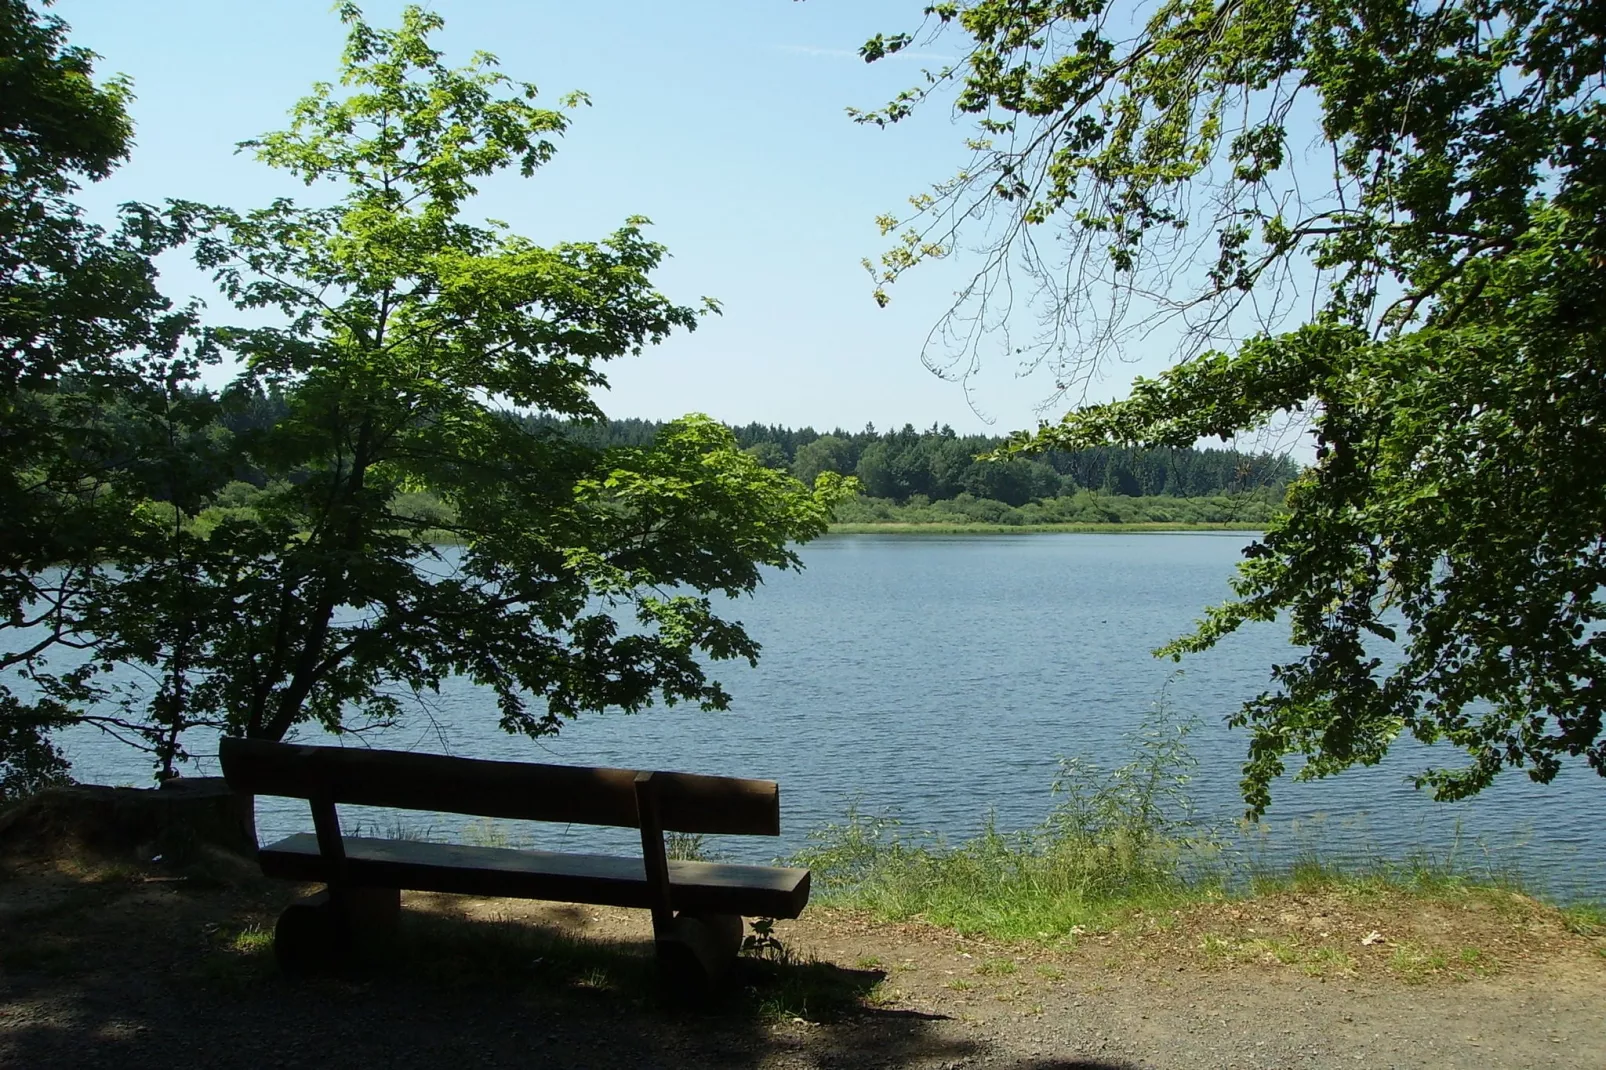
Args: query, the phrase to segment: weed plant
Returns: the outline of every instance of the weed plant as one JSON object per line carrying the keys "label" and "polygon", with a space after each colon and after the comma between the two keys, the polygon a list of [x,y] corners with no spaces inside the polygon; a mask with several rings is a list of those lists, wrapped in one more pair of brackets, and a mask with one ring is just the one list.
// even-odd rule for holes
{"label": "weed plant", "polygon": [[1218,838],[1197,820],[1187,786],[1196,762],[1185,743],[1198,721],[1179,718],[1163,700],[1127,738],[1133,755],[1123,764],[1107,770],[1084,758],[1062,759],[1054,785],[1057,802],[1048,818],[1036,828],[1012,833],[1000,832],[990,819],[979,836],[954,847],[930,836],[910,835],[895,818],[865,815],[851,806],[844,821],[810,833],[810,843],[794,861],[813,870],[815,883],[828,899],[894,919],[920,918],[937,925],[1009,939],[1049,939],[1104,924],[1137,907],[1161,908],[1219,888],[1212,860],[1220,854]]}
{"label": "weed plant", "polygon": [[667,831],[664,835],[666,857],[671,860],[694,861],[716,861],[716,856],[705,835]]}

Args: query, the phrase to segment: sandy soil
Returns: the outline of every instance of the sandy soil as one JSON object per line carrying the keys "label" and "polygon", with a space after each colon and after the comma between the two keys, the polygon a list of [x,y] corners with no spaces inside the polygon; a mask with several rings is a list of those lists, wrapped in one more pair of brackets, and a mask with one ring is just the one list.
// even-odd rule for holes
{"label": "sandy soil", "polygon": [[0,870],[0,1067],[418,1066],[627,1067],[1005,1067],[1027,1070],[1244,1067],[1606,1067],[1606,934],[1571,931],[1556,913],[1516,897],[1487,895],[1435,904],[1382,896],[1283,896],[1132,919],[1117,932],[1083,934],[1048,945],[1002,946],[919,924],[881,925],[854,914],[817,908],[775,930],[784,951],[744,962],[732,987],[714,1006],[697,1010],[665,1008],[652,992],[644,913],[407,893],[401,950],[348,976],[307,981],[285,980],[275,969],[265,932],[296,889],[259,880],[246,863],[217,862],[202,874],[33,862]]}

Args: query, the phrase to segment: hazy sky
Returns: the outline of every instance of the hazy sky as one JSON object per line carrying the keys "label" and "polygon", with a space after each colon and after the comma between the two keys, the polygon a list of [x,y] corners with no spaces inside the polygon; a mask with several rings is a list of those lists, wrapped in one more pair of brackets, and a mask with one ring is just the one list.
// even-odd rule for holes
{"label": "hazy sky", "polygon": [[[1018,377],[1014,364],[996,357],[971,385],[979,416],[959,386],[931,375],[919,360],[924,339],[965,276],[966,257],[915,272],[895,288],[890,308],[877,309],[860,259],[883,250],[873,218],[958,167],[969,128],[942,108],[886,131],[853,124],[843,108],[878,105],[943,61],[941,40],[913,57],[866,66],[855,51],[869,35],[917,26],[922,0],[693,0],[593,3],[492,0],[434,0],[448,24],[436,43],[455,66],[479,48],[496,54],[508,75],[538,84],[549,107],[570,89],[586,90],[594,105],[578,112],[555,161],[529,179],[497,179],[472,209],[540,242],[600,239],[632,214],[646,215],[673,256],[656,280],[676,300],[717,297],[726,311],[697,331],[608,369],[613,388],[601,402],[609,415],[666,418],[701,410],[726,421],[849,427],[949,423],[961,430],[1003,431],[1033,425],[1052,385],[1044,376]],[[344,31],[326,1],[59,0],[53,10],[72,26],[72,40],[102,55],[96,72],[133,78],[138,143],[131,163],[85,196],[96,211],[125,200],[181,197],[250,209],[282,194],[315,204],[332,196],[332,186],[309,190],[232,149],[244,139],[286,125],[286,110],[314,81],[334,79]],[[1134,364],[1114,367],[1092,393],[1097,400],[1123,394],[1133,371],[1157,371],[1170,348],[1160,340]],[[172,295],[212,297],[207,279],[177,260],[164,262],[164,283]],[[400,3],[364,4],[370,22],[392,25]]]}

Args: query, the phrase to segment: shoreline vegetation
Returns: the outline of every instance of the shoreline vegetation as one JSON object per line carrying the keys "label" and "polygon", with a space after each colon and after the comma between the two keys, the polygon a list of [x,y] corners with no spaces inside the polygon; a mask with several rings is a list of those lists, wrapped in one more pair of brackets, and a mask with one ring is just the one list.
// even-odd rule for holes
{"label": "shoreline vegetation", "polygon": [[[1053,787],[1058,803],[1036,828],[1003,833],[989,823],[979,835],[957,844],[906,828],[899,820],[850,807],[844,819],[809,833],[810,844],[790,860],[813,870],[816,903],[865,913],[882,924],[921,923],[1007,944],[1066,947],[1093,933],[1121,937],[1167,929],[1190,911],[1294,896],[1381,909],[1405,919],[1421,908],[1549,923],[1592,941],[1597,954],[1606,959],[1606,895],[1535,886],[1512,864],[1494,864],[1482,844],[1419,845],[1409,858],[1389,858],[1373,851],[1336,858],[1307,843],[1288,862],[1268,862],[1254,826],[1218,827],[1199,819],[1188,787],[1195,762],[1187,738],[1202,722],[1180,716],[1162,700],[1128,737],[1126,761],[1108,769],[1083,758],[1062,759]],[[1356,956],[1378,940],[1348,948],[1320,928],[1314,932],[1202,945],[1207,960],[1234,961],[1269,957],[1313,976],[1353,973]],[[1495,969],[1487,947],[1427,947],[1394,941],[1387,969],[1408,981]]]}
{"label": "shoreline vegetation", "polygon": [[890,521],[874,522],[833,523],[828,530],[828,535],[885,534],[931,535],[1026,535],[1063,533],[1086,534],[1128,534],[1206,532],[1233,532],[1258,533],[1264,530],[1263,525],[1238,523],[1185,523],[1139,522],[1009,524]]}
{"label": "shoreline vegetation", "polygon": [[1127,495],[1096,492],[1083,489],[1052,498],[1033,500],[1017,506],[964,493],[943,501],[916,495],[902,502],[859,495],[836,506],[830,533],[1003,534],[1038,532],[1097,533],[1203,531],[1262,531],[1284,513],[1279,496],[1268,490],[1238,494],[1216,494],[1185,497],[1166,495]]}
{"label": "shoreline vegetation", "polygon": [[[929,535],[1073,533],[1261,532],[1284,513],[1279,500],[1269,491],[1184,497],[1161,495],[1130,496],[1082,490],[1059,497],[1026,502],[1018,506],[962,493],[951,499],[933,500],[917,495],[904,502],[858,495],[837,505],[828,534],[896,534]],[[241,480],[226,485],[214,504],[192,516],[180,516],[169,503],[148,503],[146,510],[205,539],[220,523],[232,520],[258,522],[257,505],[263,490]],[[399,520],[416,525],[417,538],[436,545],[463,545],[462,535],[455,529],[457,511],[431,491],[417,491],[399,494],[390,507]]]}
{"label": "shoreline vegetation", "polygon": [[[819,432],[753,423],[727,426],[738,448],[769,469],[790,474],[807,487],[829,472],[856,479],[860,492],[834,505],[830,533],[1003,534],[1022,532],[1076,532],[1261,531],[1286,513],[1286,490],[1299,471],[1288,456],[1219,449],[1131,449],[1104,447],[1075,451],[1049,451],[1037,459],[978,460],[1005,445],[1002,436],[959,435],[949,428]],[[288,481],[246,466],[205,501],[184,512],[163,499],[140,506],[148,520],[204,538],[229,521],[260,525],[262,509],[311,472],[299,472]],[[592,423],[549,417],[503,414],[535,439],[556,436],[598,453],[599,464],[613,463],[606,451],[636,451],[654,446],[667,424],[631,418]],[[461,516],[452,495],[422,484],[395,493],[387,509],[397,528],[435,545],[464,545]],[[222,417],[217,434],[246,437],[267,433],[288,417],[288,400],[270,390]]]}
{"label": "shoreline vegetation", "polygon": [[[1019,507],[962,494],[953,499],[932,502],[918,498],[904,503],[859,495],[838,505],[827,534],[902,534],[923,535],[1077,533],[1261,532],[1284,512],[1266,494],[1177,498],[1162,495],[1130,497],[1082,491],[1060,498],[1031,502]],[[145,509],[204,538],[224,520],[258,521],[255,503],[261,491],[248,483],[236,482],[226,487],[218,502],[194,516],[181,516],[167,503],[150,503]],[[456,512],[433,493],[425,491],[398,495],[391,508],[400,520],[423,527],[415,529],[420,540],[438,545],[463,545],[464,539],[454,528]]]}
{"label": "shoreline vegetation", "polygon": [[1421,846],[1405,859],[1363,852],[1333,858],[1309,846],[1287,862],[1265,862],[1249,832],[1161,834],[1138,827],[1069,830],[1051,820],[1035,829],[1005,832],[990,827],[957,845],[906,829],[899,820],[850,811],[843,820],[810,832],[811,845],[787,861],[813,870],[816,905],[862,912],[883,923],[919,922],[1004,943],[1055,945],[1088,934],[1120,932],[1135,919],[1209,904],[1247,902],[1284,895],[1325,894],[1364,900],[1420,901],[1557,916],[1570,932],[1598,939],[1598,953],[1606,959],[1606,900],[1595,894],[1569,895],[1533,882],[1516,867],[1478,865],[1479,845],[1456,842],[1439,849]]}
{"label": "shoreline vegetation", "polygon": [[[1084,535],[1179,532],[1264,532],[1284,511],[1268,492],[1174,498],[1168,495],[1118,495],[1081,491],[1015,506],[989,498],[976,498],[965,493],[938,502],[916,495],[907,502],[857,495],[837,506],[829,535],[1040,535],[1044,533],[1078,533]],[[225,486],[213,504],[194,516],[181,516],[167,503],[146,503],[145,510],[204,538],[225,521],[257,522],[257,503],[263,489],[239,480]],[[418,539],[439,547],[465,545],[456,525],[456,511],[437,494],[425,491],[399,494],[390,507],[397,518],[417,526]]]}

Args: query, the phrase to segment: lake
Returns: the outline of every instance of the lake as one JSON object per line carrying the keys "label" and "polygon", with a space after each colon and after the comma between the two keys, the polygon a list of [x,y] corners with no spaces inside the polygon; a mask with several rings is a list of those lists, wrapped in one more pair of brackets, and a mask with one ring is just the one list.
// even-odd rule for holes
{"label": "lake", "polygon": [[[1222,600],[1248,533],[979,536],[833,535],[803,548],[803,573],[771,573],[757,594],[726,607],[765,647],[758,667],[716,665],[734,701],[728,713],[656,708],[637,715],[604,714],[570,722],[558,736],[536,741],[501,733],[489,694],[462,680],[452,681],[402,727],[364,738],[370,745],[519,760],[683,770],[776,779],[782,784],[782,842],[732,841],[715,845],[734,857],[766,860],[801,846],[808,830],[841,818],[851,802],[864,812],[896,814],[908,827],[956,840],[977,833],[991,814],[1000,829],[1030,828],[1048,813],[1059,756],[1083,755],[1108,765],[1124,759],[1123,739],[1163,695],[1177,714],[1196,716],[1194,796],[1203,815],[1229,827],[1243,810],[1236,788],[1247,738],[1223,722],[1241,702],[1267,688],[1269,666],[1292,652],[1282,626],[1256,626],[1177,666],[1149,651],[1185,631],[1204,606]],[[1470,868],[1515,866],[1557,898],[1606,897],[1606,782],[1579,765],[1544,787],[1514,771],[1476,800],[1437,805],[1405,781],[1427,758],[1426,748],[1401,742],[1387,762],[1322,782],[1278,784],[1272,809],[1253,839],[1268,863],[1278,864],[1313,846],[1331,858],[1455,853]],[[498,832],[448,815],[407,815],[415,830],[438,837],[506,837],[516,844],[628,847],[632,832],[502,824]],[[79,780],[145,784],[149,773],[137,754],[95,735],[77,732],[64,739]],[[259,828],[264,839],[311,827],[304,802],[258,799]],[[398,814],[341,811],[346,826],[395,827]],[[202,758],[195,773],[216,774],[216,762]],[[205,739],[191,740],[195,754],[215,752]]]}

